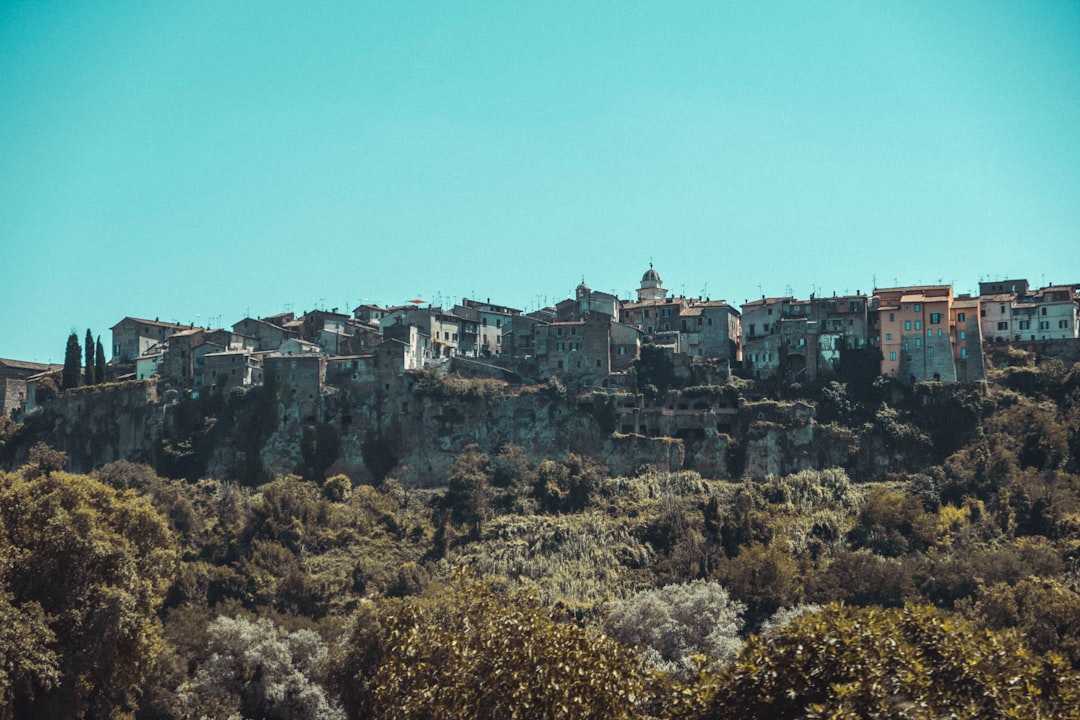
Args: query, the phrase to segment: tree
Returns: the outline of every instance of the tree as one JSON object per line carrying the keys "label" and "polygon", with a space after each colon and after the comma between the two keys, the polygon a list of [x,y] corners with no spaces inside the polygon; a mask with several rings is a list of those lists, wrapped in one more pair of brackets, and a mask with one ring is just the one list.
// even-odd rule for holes
{"label": "tree", "polygon": [[96,383],[101,384],[106,382],[106,363],[104,349],[99,335],[96,342],[95,359],[96,363],[95,372],[95,379]]}
{"label": "tree", "polygon": [[223,720],[240,717],[270,720],[344,720],[345,716],[340,707],[330,699],[318,681],[319,672],[327,654],[326,645],[314,631],[304,629],[289,633],[265,618],[253,621],[222,616],[210,623],[207,659],[198,669],[194,678],[179,689],[180,700],[192,717]]}
{"label": "tree", "polygon": [[706,655],[717,664],[727,663],[735,657],[741,645],[738,633],[742,625],[743,604],[732,600],[725,589],[717,583],[699,580],[689,583],[668,585],[660,589],[647,590],[612,604],[605,622],[605,629],[611,637],[625,644],[648,647],[647,662],[653,668],[672,672],[686,679],[692,678],[702,665],[694,656]]}
{"label": "tree", "polygon": [[955,615],[924,605],[909,605],[902,608],[855,608],[834,604],[816,613],[804,615],[766,636],[752,636],[735,662],[727,666],[714,680],[712,696],[701,718],[764,719],[772,720],[838,718],[926,718],[951,717],[1080,718],[1080,679],[1061,657],[1035,655],[1013,631],[983,631]]}
{"label": "tree", "polygon": [[85,354],[84,381],[84,385],[92,385],[96,384],[95,374],[96,370],[94,340],[90,329],[87,329],[85,339],[84,350]]}
{"label": "tree", "polygon": [[72,331],[68,337],[62,374],[61,389],[66,390],[77,387],[80,383],[80,378],[81,350],[76,332]]}
{"label": "tree", "polygon": [[334,665],[335,684],[342,689],[349,717],[400,720],[415,718],[475,719],[514,718],[614,719],[640,717],[639,706],[648,699],[634,656],[623,645],[573,624],[555,620],[528,597],[511,599],[499,596],[487,585],[458,577],[452,588],[431,599],[383,600],[376,608],[368,604],[358,612],[352,636]]}
{"label": "tree", "polygon": [[12,715],[19,718],[112,717],[131,711],[162,640],[156,612],[173,577],[177,559],[173,537],[160,515],[148,503],[129,492],[120,492],[86,476],[54,471],[48,474],[0,473],[0,556],[7,563],[0,589],[0,613],[16,624],[0,634],[3,656],[33,646],[7,688]]}

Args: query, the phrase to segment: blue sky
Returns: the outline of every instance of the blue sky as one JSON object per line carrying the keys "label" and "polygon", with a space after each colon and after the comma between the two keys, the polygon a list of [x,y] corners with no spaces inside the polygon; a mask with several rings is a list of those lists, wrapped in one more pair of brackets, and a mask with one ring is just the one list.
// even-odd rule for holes
{"label": "blue sky", "polygon": [[449,305],[467,295],[529,310],[566,298],[583,278],[595,289],[630,294],[651,260],[675,293],[741,302],[754,296],[867,291],[875,285],[953,282],[958,292],[976,291],[979,278],[1026,277],[1034,283],[1080,281],[1080,2],[544,2],[540,3],[280,2],[5,2],[0,6],[0,299],[5,309],[0,357],[60,362],[68,332],[92,329],[109,346],[109,328],[126,315],[226,326],[245,316],[420,299]]}

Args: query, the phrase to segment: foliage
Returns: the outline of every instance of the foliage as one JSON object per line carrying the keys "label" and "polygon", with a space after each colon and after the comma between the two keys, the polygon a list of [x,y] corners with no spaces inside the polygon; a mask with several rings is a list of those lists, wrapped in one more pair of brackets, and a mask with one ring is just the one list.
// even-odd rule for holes
{"label": "foliage", "polygon": [[106,365],[105,352],[99,335],[96,341],[95,352],[95,381],[99,384],[103,384],[107,382]]}
{"label": "foliage", "polygon": [[738,633],[742,625],[741,615],[745,608],[741,603],[731,600],[726,590],[717,583],[697,580],[689,583],[667,585],[660,589],[646,590],[609,605],[604,625],[607,633],[613,638],[628,645],[648,647],[647,662],[649,667],[676,674],[685,679],[693,678],[703,667],[716,667],[732,660],[742,645]]}
{"label": "foliage", "polygon": [[32,478],[42,475],[49,476],[54,472],[63,470],[67,464],[68,460],[67,454],[51,447],[43,442],[38,442],[30,449],[28,458],[29,462],[22,470],[23,477]]}
{"label": "foliage", "polygon": [[265,618],[253,621],[238,617],[220,616],[209,625],[208,657],[198,668],[193,679],[180,687],[179,698],[191,717],[226,720],[237,717],[258,718],[265,720],[344,720],[345,715],[319,683],[321,667],[327,655],[327,647],[318,634],[310,630],[286,631]]}
{"label": "foliage", "polygon": [[981,588],[974,603],[966,604],[967,613],[973,620],[993,629],[1018,628],[1027,642],[1038,652],[1054,651],[1066,655],[1074,669],[1080,669],[1080,594],[1057,579],[1028,577],[1013,585],[1003,582]]}
{"label": "foliage", "polygon": [[[12,703],[18,717],[107,717],[134,706],[136,694],[160,645],[160,630],[155,614],[176,569],[174,539],[156,510],[132,493],[118,491],[88,477],[55,472],[27,477],[19,474],[0,474],[0,557],[7,558],[7,582],[2,594],[26,623],[19,632],[29,632],[43,643],[41,653],[29,657],[38,669],[28,677],[24,669],[18,677],[24,686]],[[58,676],[51,675],[48,659],[55,657]]]}
{"label": "foliage", "polygon": [[894,557],[908,553],[922,551],[931,546],[936,538],[936,518],[924,510],[920,499],[912,494],[894,491],[880,485],[871,489],[859,512],[857,525],[849,534],[849,539],[854,547],[868,547],[884,557]]}
{"label": "foliage", "polygon": [[546,605],[560,604],[570,608],[589,608],[633,589],[635,573],[650,563],[653,553],[618,520],[594,511],[580,514],[548,516],[541,515],[496,517],[489,523],[482,537],[452,555],[455,562],[471,568],[479,576],[493,580],[500,578],[536,592],[538,599]]}
{"label": "foliage", "polygon": [[410,380],[413,394],[422,398],[431,398],[438,401],[457,400],[486,400],[507,392],[507,385],[506,381],[483,378],[474,379],[444,374],[425,369],[423,370],[410,370],[405,373]]}
{"label": "foliage", "polygon": [[444,496],[444,509],[452,522],[468,525],[472,536],[477,537],[481,532],[485,522],[490,518],[490,490],[489,486],[491,473],[487,456],[475,444],[468,446],[457,456],[449,473],[447,490]]}
{"label": "foliage", "polygon": [[93,336],[89,328],[87,329],[84,344],[85,359],[84,372],[84,384],[89,385],[93,385],[99,382],[96,378],[95,348],[94,343]]}
{"label": "foliage", "polygon": [[81,351],[77,335],[73,330],[69,335],[65,351],[65,358],[62,373],[61,390],[67,390],[73,388],[78,387],[80,383],[81,365]]}
{"label": "foliage", "polygon": [[1080,716],[1080,680],[1058,656],[1037,656],[1012,632],[981,631],[960,618],[921,604],[894,609],[859,608],[831,605],[819,612],[802,616],[772,634],[750,638],[737,660],[716,676],[708,709],[702,717],[781,720],[788,718],[915,718],[938,717],[981,718],[1063,718]]}
{"label": "foliage", "polygon": [[673,361],[668,352],[663,347],[645,343],[641,348],[639,358],[633,362],[637,372],[637,380],[639,389],[644,392],[648,389],[647,394],[651,396],[664,393],[674,384],[675,378]]}
{"label": "foliage", "polygon": [[570,623],[555,620],[528,597],[503,598],[486,585],[458,577],[452,587],[428,600],[408,599],[402,603],[388,603],[361,612],[349,643],[336,661],[335,675],[339,684],[353,686],[346,709],[350,717],[401,720],[412,718],[481,719],[488,718],[637,718],[637,706],[645,700],[645,687],[631,653],[618,643]]}

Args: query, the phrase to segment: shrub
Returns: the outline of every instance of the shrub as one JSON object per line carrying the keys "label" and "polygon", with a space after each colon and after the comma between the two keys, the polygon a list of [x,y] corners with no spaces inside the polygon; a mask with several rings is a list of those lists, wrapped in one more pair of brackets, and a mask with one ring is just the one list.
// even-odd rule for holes
{"label": "shrub", "polygon": [[709,656],[713,667],[727,663],[735,657],[741,645],[738,633],[742,626],[743,604],[731,599],[725,589],[717,583],[699,580],[689,583],[668,585],[663,588],[643,591],[610,605],[604,628],[612,638],[629,645],[647,647],[650,651],[646,656],[649,667],[671,672],[685,679],[693,677],[704,663],[694,656]]}
{"label": "shrub", "polygon": [[762,719],[879,718],[975,717],[1074,718],[1080,716],[1080,680],[1060,657],[1035,655],[1014,632],[981,632],[969,622],[929,606],[911,605],[899,609],[859,608],[832,605],[819,612],[796,619],[776,633],[750,638],[737,660],[723,670],[715,680],[715,691],[702,718]]}

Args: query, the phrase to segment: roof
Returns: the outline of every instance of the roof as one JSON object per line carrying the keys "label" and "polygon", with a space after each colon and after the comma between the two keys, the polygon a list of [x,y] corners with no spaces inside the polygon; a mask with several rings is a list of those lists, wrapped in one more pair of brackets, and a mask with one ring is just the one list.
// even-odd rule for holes
{"label": "roof", "polygon": [[50,371],[57,369],[62,369],[63,365],[57,364],[52,364],[40,363],[7,359],[0,359],[0,365],[15,369],[32,370],[41,372]]}
{"label": "roof", "polygon": [[771,305],[786,302],[797,302],[793,296],[788,296],[786,297],[776,297],[768,298],[764,297],[751,301],[743,302],[742,307],[746,307]]}
{"label": "roof", "polygon": [[109,329],[113,330],[128,321],[130,321],[150,326],[178,329],[187,329],[191,326],[176,323],[162,322],[158,320],[150,320],[127,316]]}
{"label": "roof", "polygon": [[659,274],[653,267],[651,263],[650,264],[649,269],[643,274],[642,279],[642,283],[649,282],[654,282],[658,283],[662,282],[661,278]]}

